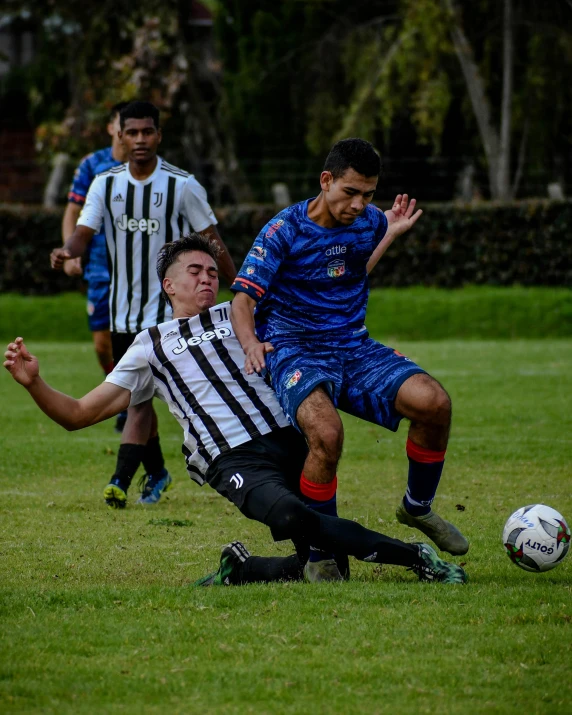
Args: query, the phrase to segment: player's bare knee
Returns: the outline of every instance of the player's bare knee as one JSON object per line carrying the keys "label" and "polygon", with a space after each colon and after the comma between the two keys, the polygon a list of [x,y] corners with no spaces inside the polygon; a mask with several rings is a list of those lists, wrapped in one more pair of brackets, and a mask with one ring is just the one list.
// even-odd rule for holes
{"label": "player's bare knee", "polygon": [[308,436],[308,445],[311,453],[325,463],[336,465],[341,455],[343,444],[343,428],[340,421],[340,424],[333,423],[322,425],[319,431],[313,432],[311,436]]}

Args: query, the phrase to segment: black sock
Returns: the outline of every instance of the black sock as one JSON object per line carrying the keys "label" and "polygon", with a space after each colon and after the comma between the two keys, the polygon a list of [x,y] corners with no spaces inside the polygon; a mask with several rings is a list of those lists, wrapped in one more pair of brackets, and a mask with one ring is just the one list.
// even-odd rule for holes
{"label": "black sock", "polygon": [[303,565],[296,554],[286,557],[269,557],[251,556],[243,563],[237,579],[237,583],[261,583],[281,581],[297,581],[303,578]]}
{"label": "black sock", "polygon": [[121,444],[119,448],[115,473],[112,478],[112,481],[120,486],[125,490],[127,490],[142,460],[145,450],[145,445],[133,444]]}
{"label": "black sock", "polygon": [[394,539],[366,528],[355,522],[340,518],[317,513],[309,508],[293,495],[287,495],[278,500],[264,518],[264,523],[270,527],[275,540],[291,539],[297,543],[309,543],[313,546],[326,551],[346,553],[362,561],[399,565],[409,567],[419,563],[419,551],[417,546]]}
{"label": "black sock", "polygon": [[146,473],[153,476],[160,474],[164,468],[164,460],[161,448],[158,434],[154,437],[149,439],[145,446],[145,450],[142,459],[143,465]]}
{"label": "black sock", "polygon": [[398,565],[409,567],[419,563],[419,552],[418,547],[370,530],[355,522],[348,520],[319,514],[320,522],[320,531],[319,535],[314,543],[326,545],[333,547],[334,551],[343,551],[362,561]]}

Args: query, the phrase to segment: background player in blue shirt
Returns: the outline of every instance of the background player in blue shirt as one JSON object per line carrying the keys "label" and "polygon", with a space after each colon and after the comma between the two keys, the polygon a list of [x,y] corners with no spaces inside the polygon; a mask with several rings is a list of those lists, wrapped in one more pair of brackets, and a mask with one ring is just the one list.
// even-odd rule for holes
{"label": "background player in blue shirt", "polygon": [[[232,287],[236,294],[232,312],[234,329],[245,351],[247,372],[264,370],[267,363],[274,389],[288,417],[305,435],[310,449],[301,477],[300,490],[317,510],[335,514],[336,470],[343,446],[343,426],[336,408],[395,431],[404,416],[410,420],[407,448],[409,471],[407,491],[397,511],[397,520],[425,532],[440,548],[456,555],[468,551],[468,542],[458,530],[430,509],[442,472],[451,419],[451,400],[441,385],[407,357],[369,338],[364,322],[368,297],[368,274],[394,239],[412,227],[422,213],[406,195],[399,195],[390,211],[384,213],[371,204],[382,164],[372,145],[361,139],[345,139],[335,145],[328,156],[320,179],[321,195],[283,210],[260,232]],[[325,558],[323,554],[315,554],[316,563]]]}
{"label": "background player in blue shirt", "polygon": [[[81,258],[72,259],[64,264],[64,270],[69,276],[82,275],[87,282],[87,301],[88,323],[93,336],[95,350],[100,364],[105,374],[109,374],[113,368],[112,348],[110,335],[109,290],[110,282],[105,235],[103,231],[94,237],[86,254]],[[68,194],[68,201],[62,223],[62,236],[64,244],[73,233],[91,184],[96,175],[122,163],[126,160],[125,150],[118,136],[120,130],[119,113],[129,102],[120,102],[110,109],[107,131],[111,138],[111,146],[89,154],[83,159],[75,171],[73,181]],[[117,419],[117,428],[120,432],[127,415],[123,413]]]}

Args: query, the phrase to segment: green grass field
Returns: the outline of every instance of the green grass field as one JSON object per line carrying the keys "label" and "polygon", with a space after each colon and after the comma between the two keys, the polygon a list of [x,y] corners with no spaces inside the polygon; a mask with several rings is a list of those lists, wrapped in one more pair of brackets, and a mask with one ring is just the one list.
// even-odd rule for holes
{"label": "green grass field", "polygon": [[[501,535],[504,522],[516,507],[535,502],[547,502],[572,522],[571,470],[572,436],[572,339],[474,340],[405,341],[395,345],[442,381],[454,400],[454,427],[436,510],[459,525],[471,540],[471,551],[461,559],[471,579],[467,587],[418,583],[411,573],[392,567],[377,568],[352,561],[352,581],[340,584],[289,584],[194,590],[190,583],[216,566],[221,545],[238,537],[256,554],[289,554],[288,544],[274,545],[264,527],[246,519],[208,487],[199,488],[185,476],[178,424],[159,406],[162,442],[176,486],[155,508],[136,507],[134,483],[129,507],[123,512],[109,511],[101,494],[114,466],[118,440],[110,421],[71,435],[48,420],[3,370],[0,379],[3,426],[0,443],[0,712],[62,713],[572,713],[572,685],[569,678],[572,624],[572,556],[546,575],[529,574],[513,566],[502,550]],[[339,513],[395,537],[417,541],[420,535],[397,523],[393,515],[406,485],[405,426],[396,435],[353,419],[345,419],[346,439],[338,490]],[[100,381],[89,343],[32,342],[45,378],[57,388],[79,395]]]}

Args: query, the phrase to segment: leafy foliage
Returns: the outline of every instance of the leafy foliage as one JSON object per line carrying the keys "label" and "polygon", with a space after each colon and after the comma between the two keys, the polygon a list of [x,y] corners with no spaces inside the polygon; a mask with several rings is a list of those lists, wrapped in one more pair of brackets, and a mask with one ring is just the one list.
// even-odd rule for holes
{"label": "leafy foliage", "polygon": [[[546,201],[496,205],[456,206],[433,206],[426,209],[423,217],[414,229],[395,242],[371,277],[371,286],[407,286],[419,284],[451,288],[467,284],[568,286],[572,284],[572,245],[569,239],[572,222],[572,202],[550,202]],[[72,288],[68,277],[50,270],[48,255],[56,243],[62,214],[57,211],[10,209],[0,209],[0,292],[9,291],[44,295]],[[219,212],[220,230],[236,263],[240,265],[260,228],[274,216],[274,208],[267,206],[224,209]]]}

